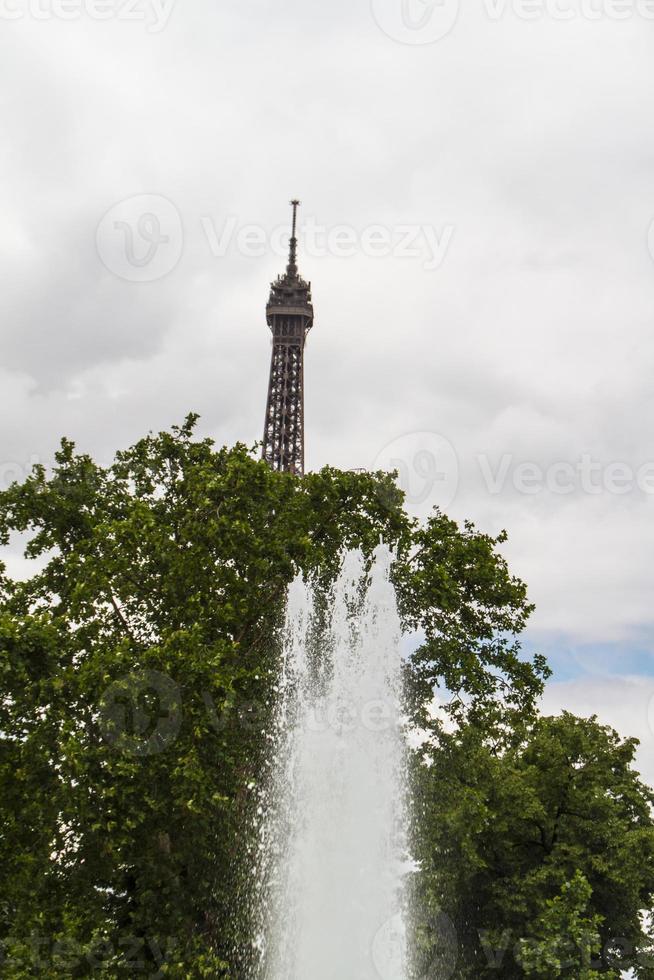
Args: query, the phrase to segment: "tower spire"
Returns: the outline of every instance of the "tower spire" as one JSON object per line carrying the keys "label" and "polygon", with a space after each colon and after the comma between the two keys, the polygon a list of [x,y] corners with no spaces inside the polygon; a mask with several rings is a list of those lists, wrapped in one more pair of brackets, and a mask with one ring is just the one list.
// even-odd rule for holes
{"label": "tower spire", "polygon": [[294,199],[290,202],[293,209],[293,220],[288,263],[285,274],[271,284],[271,292],[266,311],[268,325],[272,333],[272,352],[262,451],[262,457],[274,470],[302,475],[304,471],[304,348],[307,335],[313,324],[313,310],[310,285],[300,277],[297,265],[297,212],[300,202]]}
{"label": "tower spire", "polygon": [[287,274],[294,277],[298,275],[297,258],[297,239],[296,235],[297,221],[297,210],[301,203],[299,200],[295,199],[290,202],[293,209],[292,228],[290,243],[289,259],[287,269]]}

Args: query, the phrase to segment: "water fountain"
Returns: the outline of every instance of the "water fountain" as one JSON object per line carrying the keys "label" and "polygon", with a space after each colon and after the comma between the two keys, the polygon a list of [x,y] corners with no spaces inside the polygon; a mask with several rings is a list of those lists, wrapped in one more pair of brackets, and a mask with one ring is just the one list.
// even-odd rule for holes
{"label": "water fountain", "polygon": [[400,626],[393,587],[389,580],[391,556],[386,546],[378,547],[366,578],[362,553],[348,552],[330,598],[316,596],[300,578],[289,589],[284,649],[269,781],[261,799],[260,869],[260,976],[266,980],[406,980],[404,888],[407,843],[405,773],[402,725]]}

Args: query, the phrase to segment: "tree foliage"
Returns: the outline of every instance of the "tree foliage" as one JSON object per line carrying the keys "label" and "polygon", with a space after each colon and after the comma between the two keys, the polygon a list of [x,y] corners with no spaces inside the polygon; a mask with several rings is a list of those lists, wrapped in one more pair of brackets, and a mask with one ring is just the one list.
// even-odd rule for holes
{"label": "tree foliage", "polygon": [[0,935],[6,952],[3,976],[84,976],[102,968],[107,976],[132,976],[142,970],[169,977],[239,976],[247,964],[248,821],[260,775],[278,652],[276,639],[287,585],[298,570],[330,580],[346,547],[360,547],[369,555],[381,537],[397,549],[396,577],[405,622],[427,637],[416,659],[415,706],[421,711],[421,691],[438,682],[456,691],[452,712],[489,712],[499,692],[509,708],[528,708],[541,687],[545,664],[521,660],[509,631],[520,629],[529,611],[523,584],[511,577],[492,539],[437,514],[421,529],[402,510],[402,496],[389,475],[323,470],[300,479],[271,471],[242,445],[220,449],[194,435],[195,416],[178,429],[142,439],[105,469],[64,440],[50,472],[38,465],[26,481],[0,494],[0,544],[22,533],[36,570],[25,582],[0,578],[0,667],[3,697],[0,706]]}
{"label": "tree foliage", "polygon": [[[420,833],[416,835],[421,868],[415,883],[422,905],[436,917],[420,924],[421,943],[446,962],[454,928],[460,977],[486,975],[475,938],[481,930],[488,949],[495,948],[508,928],[522,955],[525,976],[557,955],[553,936],[567,923],[581,958],[598,933],[601,949],[620,936],[642,953],[645,938],[637,914],[651,896],[652,843],[648,793],[631,770],[633,746],[591,722],[545,720],[525,727],[548,670],[542,657],[524,658],[518,640],[531,609],[524,584],[511,575],[499,550],[504,540],[479,533],[470,523],[460,527],[437,510],[424,526],[410,520],[391,475],[325,469],[301,478],[273,472],[242,445],[221,449],[195,435],[195,416],[181,426],[143,439],[103,468],[64,439],[50,471],[39,465],[25,481],[0,494],[0,545],[22,535],[35,570],[26,581],[12,581],[0,567],[0,940],[2,977],[83,977],[100,971],[105,977],[242,978],[248,967],[251,819],[263,768],[279,655],[278,637],[287,585],[299,570],[327,588],[347,547],[371,554],[381,537],[396,550],[395,583],[404,625],[422,639],[406,668],[412,720],[429,734],[417,771]],[[429,713],[435,690],[447,703],[440,721]],[[510,964],[501,976],[523,976]]]}
{"label": "tree foliage", "polygon": [[592,896],[592,889],[582,873],[578,870],[572,880],[563,884],[560,893],[554,898],[545,902],[545,907],[535,923],[534,938],[520,941],[517,958],[525,974],[534,978],[569,977],[579,980],[597,980],[608,973],[615,978],[619,978],[619,972],[610,967],[608,971],[594,970],[593,963],[601,965],[601,944],[600,929],[602,920],[600,916],[587,912]]}
{"label": "tree foliage", "polygon": [[416,835],[423,871],[418,877],[419,907],[446,912],[452,922],[458,951],[457,977],[505,977],[592,977],[598,974],[619,977],[621,969],[633,968],[639,977],[654,977],[651,942],[640,912],[651,908],[654,895],[654,826],[651,815],[654,797],[633,768],[636,740],[624,740],[594,719],[583,720],[566,713],[561,716],[516,723],[510,744],[475,725],[463,726],[448,735],[442,732],[423,747],[417,778],[420,799]]}

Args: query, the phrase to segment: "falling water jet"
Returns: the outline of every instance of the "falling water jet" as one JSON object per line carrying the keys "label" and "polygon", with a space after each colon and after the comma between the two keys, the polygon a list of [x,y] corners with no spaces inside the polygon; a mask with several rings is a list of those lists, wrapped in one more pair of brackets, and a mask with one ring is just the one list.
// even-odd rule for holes
{"label": "falling water jet", "polygon": [[260,961],[256,976],[268,980],[406,980],[404,885],[407,841],[404,744],[402,735],[401,630],[393,587],[389,579],[392,555],[384,545],[376,549],[368,578],[362,553],[347,552],[330,600],[326,626],[317,627],[317,598],[300,578],[293,583],[289,592],[270,779],[261,806],[259,887]]}

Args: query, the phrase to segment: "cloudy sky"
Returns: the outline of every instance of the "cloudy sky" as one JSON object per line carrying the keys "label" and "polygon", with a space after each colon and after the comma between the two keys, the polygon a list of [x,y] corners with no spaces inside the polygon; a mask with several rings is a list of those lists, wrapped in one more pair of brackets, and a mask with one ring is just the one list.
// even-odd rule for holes
{"label": "cloudy sky", "polygon": [[0,110],[2,122],[0,202],[0,477],[4,483],[25,473],[36,459],[48,462],[63,433],[103,461],[150,429],[169,427],[194,409],[202,414],[202,431],[221,443],[261,437],[270,348],[264,313],[269,281],[282,269],[290,196],[302,198],[301,272],[313,282],[316,322],[306,352],[308,466],[399,466],[412,508],[420,513],[436,502],[491,533],[508,529],[507,556],[538,606],[526,643],[549,654],[556,673],[544,705],[593,713],[642,740],[641,765],[654,781],[650,701],[654,691],[652,569],[654,546],[654,252],[653,1],[643,0],[404,0],[262,0],[225,4],[198,0],[0,0]]}

